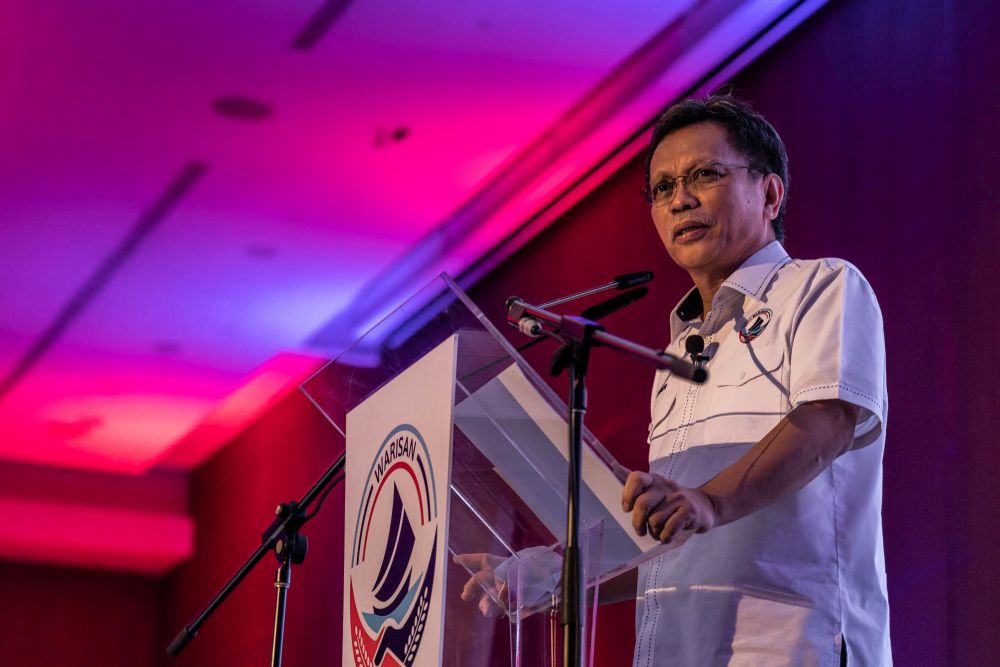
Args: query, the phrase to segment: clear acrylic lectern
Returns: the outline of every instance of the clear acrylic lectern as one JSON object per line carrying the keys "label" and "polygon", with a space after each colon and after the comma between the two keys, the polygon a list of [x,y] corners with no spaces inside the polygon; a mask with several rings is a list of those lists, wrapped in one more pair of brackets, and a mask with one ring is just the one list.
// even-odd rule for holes
{"label": "clear acrylic lectern", "polygon": [[[470,667],[562,664],[558,598],[562,547],[566,527],[567,418],[565,405],[453,282],[444,274],[407,301],[306,382],[302,389],[348,441],[347,461],[373,454],[352,450],[348,415],[387,388],[395,379],[447,341],[454,351],[453,398],[450,402],[450,462],[445,473],[448,496],[442,515],[447,558],[433,595],[443,595],[440,637],[426,637],[415,654],[399,656],[399,664],[436,664]],[[663,547],[649,537],[635,536],[628,515],[620,511],[620,493],[627,472],[588,431],[584,435],[581,540],[588,600],[594,603],[599,584],[660,553]],[[405,512],[394,511],[385,531],[390,548],[381,563],[378,582],[385,608],[358,610],[356,615],[372,646],[404,623],[402,608],[419,598],[417,577],[428,577],[406,563],[410,555]],[[345,540],[361,542],[357,531],[350,532],[361,509],[346,507]],[[408,422],[406,401],[394,401],[388,409],[399,410],[398,422]],[[596,603],[587,614],[585,637],[593,637]],[[462,601],[462,591],[476,574],[474,600]],[[364,664],[369,658],[355,652],[355,664]],[[439,645],[439,653],[423,649],[423,644]],[[361,641],[355,628],[352,642]],[[414,629],[405,650],[410,651]]]}

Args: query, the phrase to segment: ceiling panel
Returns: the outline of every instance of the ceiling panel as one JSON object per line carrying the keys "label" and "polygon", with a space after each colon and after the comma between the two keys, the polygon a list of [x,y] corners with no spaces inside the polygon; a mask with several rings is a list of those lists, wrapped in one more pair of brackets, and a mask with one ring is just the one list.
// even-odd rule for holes
{"label": "ceiling panel", "polygon": [[[10,0],[0,6],[0,234],[0,459],[139,474],[162,459],[172,446],[222,414],[228,429],[239,428],[234,415],[254,416],[248,396],[262,405],[296,380],[318,355],[335,352],[437,270],[461,273],[486,255],[496,262],[512,232],[571,190],[609,154],[618,154],[670,98],[708,79],[732,54],[814,11],[822,1],[708,0],[665,3],[651,0],[483,3],[436,0],[411,4],[387,0],[134,3],[121,0],[72,0],[55,4]],[[305,49],[293,46],[296,36],[324,10],[333,18]],[[195,465],[209,451],[200,445],[197,454],[170,458],[177,465]]]}

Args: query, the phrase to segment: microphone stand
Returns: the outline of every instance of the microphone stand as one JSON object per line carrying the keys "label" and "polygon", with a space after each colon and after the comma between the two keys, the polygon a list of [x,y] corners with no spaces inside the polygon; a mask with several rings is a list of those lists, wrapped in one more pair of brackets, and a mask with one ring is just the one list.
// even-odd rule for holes
{"label": "microphone stand", "polygon": [[[195,618],[181,630],[167,648],[168,655],[176,657],[196,635],[199,629],[266,554],[273,550],[279,562],[275,582],[277,591],[271,662],[272,667],[281,666],[287,593],[291,583],[291,565],[304,562],[308,545],[307,537],[298,533],[299,529],[317,513],[330,490],[344,479],[341,473],[347,460],[345,451],[326,471],[300,500],[280,504],[276,509],[275,518],[263,533],[261,544]],[[310,513],[306,512],[311,504],[318,500],[317,508]]]}
{"label": "microphone stand", "polygon": [[566,543],[564,553],[561,586],[561,624],[563,628],[563,667],[579,667],[582,663],[582,614],[585,607],[579,540],[582,433],[587,405],[586,378],[591,348],[597,346],[605,346],[664,369],[668,369],[681,377],[700,383],[707,379],[707,371],[678,358],[607,333],[602,326],[591,320],[576,316],[562,316],[531,305],[516,297],[507,300],[508,321],[523,330],[533,330],[560,339],[569,353],[564,357],[568,363],[569,387],[568,403],[569,413],[569,445]]}

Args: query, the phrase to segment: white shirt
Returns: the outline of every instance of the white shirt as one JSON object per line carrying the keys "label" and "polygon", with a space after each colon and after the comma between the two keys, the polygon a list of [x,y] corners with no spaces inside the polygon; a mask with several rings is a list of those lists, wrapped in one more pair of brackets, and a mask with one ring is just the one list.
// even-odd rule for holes
{"label": "white shirt", "polygon": [[702,534],[640,568],[634,666],[669,665],[839,665],[841,644],[846,639],[850,665],[891,665],[888,612],[881,528],[881,469],[887,408],[884,344],[880,310],[872,290],[858,270],[842,259],[792,260],[775,241],[751,256],[720,288],[704,321],[699,293],[693,289],[672,314],[670,354],[685,356],[685,338],[696,333],[704,338],[709,380],[699,386],[658,371],[653,388],[650,433],[650,471],[697,488],[742,456],[799,403],[838,398],[861,407],[855,432],[855,448],[839,457],[806,487],[747,517]]}

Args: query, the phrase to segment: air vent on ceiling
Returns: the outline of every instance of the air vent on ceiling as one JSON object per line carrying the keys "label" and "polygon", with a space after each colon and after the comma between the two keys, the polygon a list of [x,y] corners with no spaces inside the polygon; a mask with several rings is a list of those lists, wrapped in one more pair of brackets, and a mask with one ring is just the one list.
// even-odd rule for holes
{"label": "air vent on ceiling", "polygon": [[326,0],[322,4],[301,29],[292,41],[292,47],[299,50],[310,50],[327,32],[351,2],[351,0]]}
{"label": "air vent on ceiling", "polygon": [[410,128],[406,126],[399,126],[391,130],[381,127],[377,128],[374,137],[373,143],[376,148],[381,148],[390,143],[402,143],[410,134]]}
{"label": "air vent on ceiling", "polygon": [[273,108],[268,104],[260,100],[245,96],[233,95],[228,95],[213,100],[212,107],[217,113],[228,118],[245,121],[257,121],[267,119],[273,115]]}
{"label": "air vent on ceiling", "polygon": [[0,382],[0,400],[4,397],[44,354],[111,279],[155,228],[168,216],[206,171],[206,165],[200,162],[191,162],[180,170],[150,207],[140,216],[129,232],[86,280],[79,287],[13,368]]}

